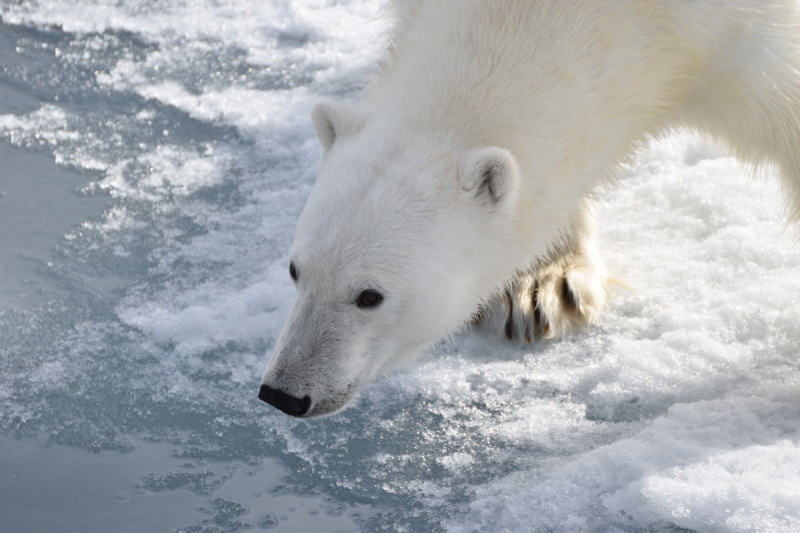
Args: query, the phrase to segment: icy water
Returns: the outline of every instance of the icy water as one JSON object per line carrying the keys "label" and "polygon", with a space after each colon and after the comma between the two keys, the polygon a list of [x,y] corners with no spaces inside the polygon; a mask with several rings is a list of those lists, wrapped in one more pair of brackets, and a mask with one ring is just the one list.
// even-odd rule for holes
{"label": "icy water", "polygon": [[792,230],[784,230],[780,189],[772,179],[752,179],[725,155],[685,133],[657,142],[621,177],[619,189],[605,191],[600,211],[601,243],[613,274],[629,288],[617,288],[602,322],[571,339],[526,347],[499,344],[464,332],[409,367],[369,386],[346,411],[324,420],[297,421],[272,410],[256,399],[260,376],[294,297],[285,256],[320,155],[307,114],[317,97],[356,99],[386,29],[376,1],[257,0],[7,1],[0,3],[0,526],[2,532],[157,532],[214,533],[239,531],[336,532],[800,532],[800,254]]}

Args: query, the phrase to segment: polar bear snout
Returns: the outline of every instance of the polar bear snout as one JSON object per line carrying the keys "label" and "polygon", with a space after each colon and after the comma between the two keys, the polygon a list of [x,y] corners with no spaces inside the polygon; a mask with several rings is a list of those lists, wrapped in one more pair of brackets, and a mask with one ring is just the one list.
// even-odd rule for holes
{"label": "polar bear snout", "polygon": [[[295,303],[274,349],[261,380],[258,398],[289,416],[308,418],[330,415],[344,407],[363,382],[359,377],[360,367],[353,363],[360,352],[357,339],[361,337],[354,326],[347,321],[340,307],[355,312],[362,312],[353,304],[339,306],[326,302],[315,294],[301,294]],[[351,338],[345,341],[345,334],[348,330]]]}
{"label": "polar bear snout", "polygon": [[307,413],[311,405],[311,397],[305,396],[301,399],[290,395],[278,389],[275,389],[265,384],[262,384],[259,391],[258,398],[263,401],[289,415],[297,417],[302,417]]}

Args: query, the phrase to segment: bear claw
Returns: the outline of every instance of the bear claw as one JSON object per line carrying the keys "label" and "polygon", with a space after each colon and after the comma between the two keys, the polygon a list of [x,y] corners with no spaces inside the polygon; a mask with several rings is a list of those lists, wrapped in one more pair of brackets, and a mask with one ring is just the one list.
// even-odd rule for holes
{"label": "bear claw", "polygon": [[572,312],[576,313],[580,313],[579,303],[577,295],[573,292],[570,286],[566,277],[562,279],[561,292],[561,296],[565,307]]}
{"label": "bear claw", "polygon": [[591,264],[570,261],[566,257],[541,267],[518,275],[506,289],[483,305],[473,320],[473,325],[494,335],[512,341],[516,338],[521,342],[530,343],[537,340],[561,337],[577,331],[595,321],[605,303],[605,281],[602,268],[593,268]]}

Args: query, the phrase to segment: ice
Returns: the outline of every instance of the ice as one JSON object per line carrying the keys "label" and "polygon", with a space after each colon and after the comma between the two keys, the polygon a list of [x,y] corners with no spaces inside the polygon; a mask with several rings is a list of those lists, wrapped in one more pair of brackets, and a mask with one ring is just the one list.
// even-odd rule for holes
{"label": "ice", "polygon": [[[128,2],[39,0],[2,3],[0,41],[0,193],[3,225],[0,268],[0,466],[17,477],[0,479],[0,522],[22,533],[62,527],[62,531],[108,531],[109,515],[135,530],[227,532],[247,529],[438,532],[792,532],[800,530],[800,255],[773,169],[743,169],[720,148],[685,131],[653,142],[602,196],[598,214],[602,249],[617,284],[601,323],[567,340],[517,347],[463,332],[440,344],[418,362],[367,387],[346,411],[324,420],[296,421],[266,407],[255,398],[261,372],[295,297],[286,258],[297,218],[315,178],[320,151],[307,114],[318,97],[356,100],[387,26],[378,0],[214,1],[141,0]],[[36,298],[20,298],[31,286]]]}

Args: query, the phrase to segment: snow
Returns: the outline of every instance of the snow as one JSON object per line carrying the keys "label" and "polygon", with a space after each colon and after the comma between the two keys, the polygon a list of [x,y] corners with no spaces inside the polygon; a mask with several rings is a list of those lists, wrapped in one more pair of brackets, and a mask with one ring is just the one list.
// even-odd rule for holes
{"label": "snow", "polygon": [[[135,530],[140,509],[150,509],[175,531],[239,531],[251,526],[284,531],[313,530],[316,517],[336,517],[341,531],[479,532],[794,532],[800,530],[800,256],[772,168],[754,175],[706,141],[683,131],[653,143],[612,187],[602,191],[599,218],[602,249],[617,283],[602,321],[567,340],[517,347],[461,332],[409,367],[369,386],[346,411],[324,420],[292,420],[255,400],[259,378],[294,297],[285,257],[320,155],[307,114],[319,96],[356,99],[386,30],[378,0],[215,1],[141,0],[128,2],[39,0],[4,3],[0,8],[0,143],[10,163],[0,170],[0,205],[26,205],[42,186],[59,180],[59,202],[36,208],[53,212],[28,238],[8,238],[0,256],[7,277],[0,286],[0,463],[15,464],[22,441],[30,478],[22,492],[9,480],[0,481],[0,521],[30,532],[68,517],[84,531],[107,531],[114,504],[124,511],[115,531]],[[48,486],[47,470],[64,461],[76,464],[69,475],[82,478],[85,502],[70,506],[66,482],[36,501],[37,488]],[[26,174],[20,158],[46,158]],[[198,479],[204,490],[170,480]],[[317,514],[293,512],[304,502]],[[104,500],[124,489],[126,498]]]}

